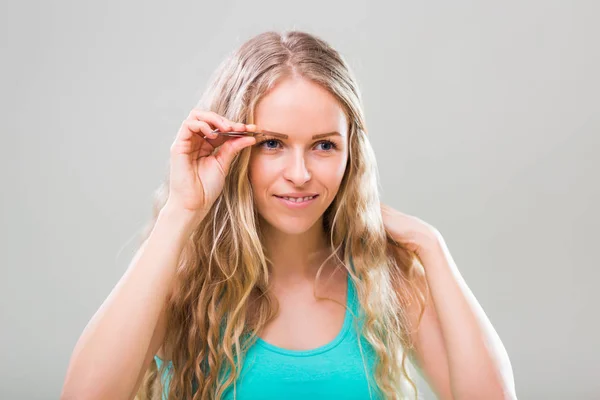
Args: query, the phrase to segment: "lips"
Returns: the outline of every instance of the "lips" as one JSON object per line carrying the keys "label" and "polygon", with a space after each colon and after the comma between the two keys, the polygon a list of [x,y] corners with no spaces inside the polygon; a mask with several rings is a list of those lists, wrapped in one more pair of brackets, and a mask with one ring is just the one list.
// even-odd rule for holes
{"label": "lips", "polygon": [[294,200],[289,200],[284,197],[280,196],[274,195],[279,201],[282,205],[291,210],[295,210],[296,211],[310,208],[312,204],[315,204],[316,198],[319,196],[317,195],[307,200],[296,201]]}
{"label": "lips", "polygon": [[301,197],[285,196],[281,196],[275,195],[275,197],[289,201],[294,202],[300,203],[311,200],[314,200],[318,195],[307,196]]}

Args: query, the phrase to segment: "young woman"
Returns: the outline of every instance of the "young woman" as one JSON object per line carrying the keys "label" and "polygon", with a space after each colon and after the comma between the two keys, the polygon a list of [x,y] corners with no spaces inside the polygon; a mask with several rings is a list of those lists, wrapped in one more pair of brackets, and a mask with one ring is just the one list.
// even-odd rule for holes
{"label": "young woman", "polygon": [[[458,272],[439,232],[427,223],[380,204],[376,161],[368,138],[358,85],[343,58],[322,39],[297,31],[282,34],[267,32],[248,40],[220,66],[200,102],[182,124],[170,152],[170,175],[157,194],[154,218],[130,267],[85,329],[74,350],[63,390],[63,399],[161,399],[406,399],[418,397],[407,367],[407,355],[441,399],[502,399],[515,397],[510,362],[498,336]],[[228,137],[225,132],[253,132],[250,136]]]}

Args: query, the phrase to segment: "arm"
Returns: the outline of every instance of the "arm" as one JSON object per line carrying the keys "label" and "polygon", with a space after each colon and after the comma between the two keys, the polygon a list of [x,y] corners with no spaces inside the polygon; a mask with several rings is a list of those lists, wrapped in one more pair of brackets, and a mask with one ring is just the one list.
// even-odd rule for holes
{"label": "arm", "polygon": [[85,328],[74,349],[67,371],[61,396],[61,400],[74,399],[87,399],[126,398],[137,390],[135,386],[140,384],[141,371],[147,368],[153,356],[161,345],[165,330],[157,325],[164,317],[163,310],[174,278],[179,257],[184,246],[193,228],[199,221],[198,216],[193,217],[182,212],[173,210],[167,205],[161,210],[156,224],[149,237],[139,250],[126,272]]}
{"label": "arm", "polygon": [[[461,276],[441,236],[437,236],[434,240],[428,241],[419,249],[418,256],[422,264],[421,279],[424,288],[429,285],[428,302],[419,328],[413,335],[417,354],[410,355],[417,361],[417,365],[440,398],[445,400],[472,399],[517,399],[516,395],[512,368],[506,351],[498,335],[481,307]],[[414,306],[408,313],[415,324],[419,311]]]}

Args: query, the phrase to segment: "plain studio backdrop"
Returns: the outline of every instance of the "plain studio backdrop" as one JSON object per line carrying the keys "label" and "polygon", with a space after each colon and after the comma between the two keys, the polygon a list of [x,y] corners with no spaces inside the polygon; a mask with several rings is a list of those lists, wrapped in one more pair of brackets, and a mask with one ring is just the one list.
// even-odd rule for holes
{"label": "plain studio backdrop", "polygon": [[[251,36],[266,30],[300,29],[322,36],[342,53],[356,73],[363,96],[370,138],[377,154],[384,202],[399,210],[419,217],[440,229],[461,272],[502,339],[512,362],[519,399],[599,399],[600,305],[598,246],[600,214],[600,136],[600,4],[595,1],[512,1],[492,4],[473,1],[350,1],[259,1],[179,2],[3,2],[0,9],[2,134],[0,153],[2,187],[1,230],[0,399],[58,399],[70,354],[85,325],[123,274],[138,242],[140,228],[150,219],[152,194],[166,174],[170,145],[183,119],[196,103],[212,71],[227,54]],[[422,379],[423,399],[434,398]]]}

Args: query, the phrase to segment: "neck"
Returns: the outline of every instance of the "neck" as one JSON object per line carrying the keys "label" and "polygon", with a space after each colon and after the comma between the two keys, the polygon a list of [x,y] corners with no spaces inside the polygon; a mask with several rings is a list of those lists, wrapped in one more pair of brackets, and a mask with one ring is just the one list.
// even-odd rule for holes
{"label": "neck", "polygon": [[328,238],[322,227],[322,219],[319,219],[311,228],[304,232],[297,234],[291,234],[283,232],[268,224],[263,219],[261,230],[268,258],[272,261],[270,267],[273,281],[283,283],[290,283],[308,280],[313,282],[317,272],[322,263],[331,253],[328,244]]}

